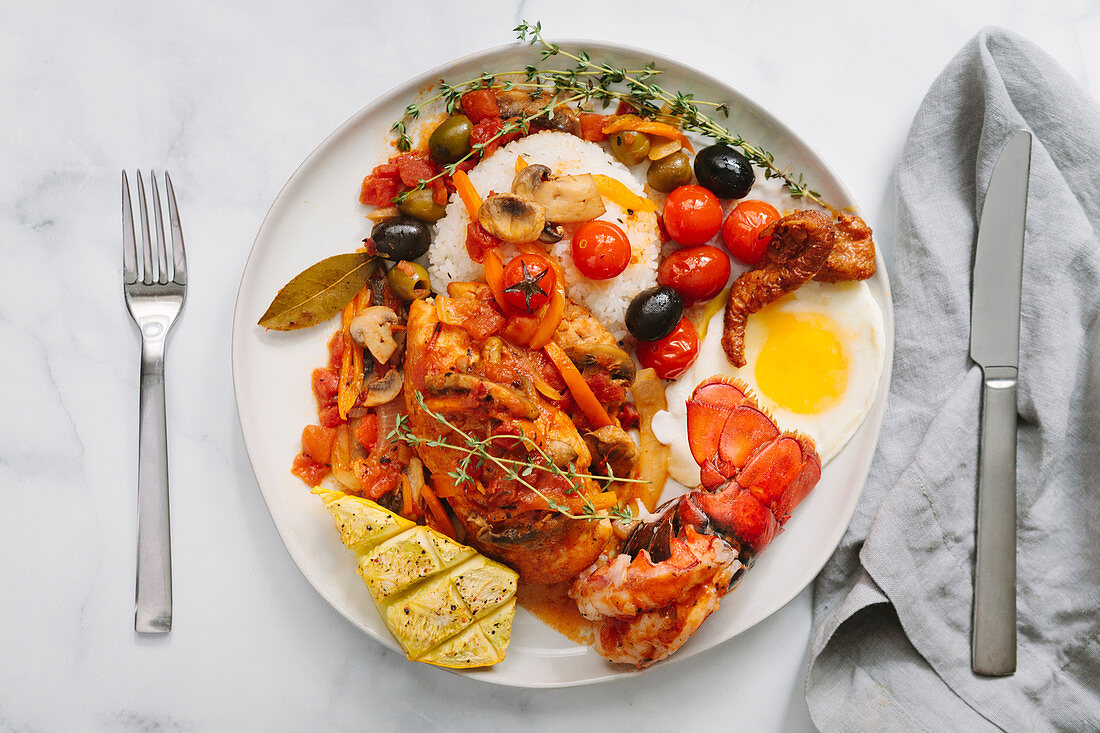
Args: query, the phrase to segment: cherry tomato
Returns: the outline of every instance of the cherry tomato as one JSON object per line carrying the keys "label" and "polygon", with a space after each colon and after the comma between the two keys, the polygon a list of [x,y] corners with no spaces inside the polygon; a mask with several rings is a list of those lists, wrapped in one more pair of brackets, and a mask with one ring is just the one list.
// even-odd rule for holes
{"label": "cherry tomato", "polygon": [[556,285],[556,275],[547,259],[537,254],[520,254],[514,258],[505,266],[503,274],[503,293],[505,301],[514,311],[532,313],[547,303]]}
{"label": "cherry tomato", "polygon": [[722,227],[722,209],[717,197],[709,190],[697,185],[685,185],[675,189],[668,195],[663,212],[663,222],[668,235],[675,241],[686,246],[703,244],[713,238]]}
{"label": "cherry tomato", "polygon": [[678,292],[686,305],[702,300],[709,300],[720,292],[728,280],[731,270],[730,258],[719,248],[709,245],[699,245],[683,248],[672,253],[661,263],[658,272],[658,285],[671,287]]}
{"label": "cherry tomato", "polygon": [[779,212],[770,204],[757,200],[748,200],[740,202],[731,212],[722,228],[722,238],[730,252],[741,261],[749,265],[755,265],[759,263],[771,239],[770,233],[766,236],[760,236],[761,231],[780,219]]}
{"label": "cherry tomato", "polygon": [[636,349],[636,356],[643,367],[653,368],[661,379],[673,379],[683,374],[694,362],[698,355],[699,347],[698,334],[692,322],[684,316],[669,336],[654,342],[638,342]]}
{"label": "cherry tomato", "polygon": [[626,233],[619,227],[613,223],[601,220],[593,220],[581,225],[576,232],[572,241],[572,251],[574,262],[581,273],[592,279],[599,280],[608,279],[621,273],[629,263],[631,256],[631,246]]}

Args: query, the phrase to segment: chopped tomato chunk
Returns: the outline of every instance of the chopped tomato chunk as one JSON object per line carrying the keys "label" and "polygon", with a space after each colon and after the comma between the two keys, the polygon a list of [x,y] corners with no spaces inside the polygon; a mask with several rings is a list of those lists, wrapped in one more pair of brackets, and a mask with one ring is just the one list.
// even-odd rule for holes
{"label": "chopped tomato chunk", "polygon": [[355,437],[362,447],[369,451],[375,447],[378,437],[378,421],[377,416],[373,413],[369,413],[361,419],[355,431]]}
{"label": "chopped tomato chunk", "polygon": [[339,377],[338,372],[330,367],[313,370],[312,378],[312,385],[314,393],[319,402],[323,406],[334,402],[339,391]]}
{"label": "chopped tomato chunk", "polygon": [[390,204],[393,197],[397,194],[401,187],[401,181],[398,166],[392,163],[386,163],[375,167],[369,175],[364,178],[361,189],[360,202],[365,205],[386,206]]}
{"label": "chopped tomato chunk", "polygon": [[607,116],[590,113],[581,113],[579,117],[580,129],[580,137],[587,141],[599,142],[607,139],[608,135],[602,132],[602,128],[607,122]]}
{"label": "chopped tomato chunk", "polygon": [[461,106],[467,117],[475,124],[479,123],[483,120],[500,116],[499,105],[495,93],[489,89],[479,89],[465,93],[461,99]]}
{"label": "chopped tomato chunk", "polygon": [[331,463],[331,453],[336,434],[335,428],[327,427],[320,425],[308,425],[303,429],[302,438],[302,451],[315,461],[326,465]]}
{"label": "chopped tomato chunk", "polygon": [[420,181],[429,179],[436,175],[438,171],[435,164],[429,156],[423,153],[410,152],[398,156],[395,161],[401,182],[408,187],[416,187]]}
{"label": "chopped tomato chunk", "polygon": [[475,262],[482,263],[487,250],[493,247],[499,247],[502,243],[498,238],[489,233],[477,222],[469,222],[467,229],[466,249],[469,255]]}
{"label": "chopped tomato chunk", "polygon": [[314,460],[304,453],[300,453],[295,458],[292,465],[292,473],[300,478],[308,485],[312,487],[319,485],[330,472],[329,467]]}

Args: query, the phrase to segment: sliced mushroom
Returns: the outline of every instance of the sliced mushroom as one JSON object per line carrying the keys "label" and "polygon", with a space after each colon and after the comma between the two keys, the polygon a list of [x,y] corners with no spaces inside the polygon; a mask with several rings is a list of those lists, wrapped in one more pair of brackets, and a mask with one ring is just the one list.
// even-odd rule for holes
{"label": "sliced mushroom", "polygon": [[545,208],[532,200],[511,194],[493,194],[485,199],[478,213],[478,221],[486,231],[505,242],[516,243],[532,242],[540,238],[546,223],[546,215]]}
{"label": "sliced mushroom", "polygon": [[370,407],[385,404],[393,400],[400,394],[403,384],[403,375],[401,371],[392,369],[383,376],[368,383],[365,387],[365,395],[363,399],[363,405]]}
{"label": "sliced mushroom", "polygon": [[578,344],[566,352],[581,370],[591,366],[598,366],[607,370],[611,377],[633,383],[636,373],[636,366],[632,358],[622,349],[616,345],[599,342]]}
{"label": "sliced mushroom", "polygon": [[566,234],[564,227],[560,225],[553,224],[548,222],[545,226],[542,233],[539,238],[539,241],[550,244],[559,242]]}
{"label": "sliced mushroom", "polygon": [[619,426],[607,425],[587,434],[592,438],[594,453],[601,458],[600,465],[610,466],[617,478],[624,478],[629,476],[634,467],[639,455],[637,446],[629,434]]}
{"label": "sliced mushroom", "polygon": [[550,169],[544,165],[536,164],[527,166],[516,174],[512,186],[513,193],[543,206],[546,221],[557,224],[587,221],[597,218],[607,211],[600,195],[595,180],[591,174],[553,176]]}
{"label": "sliced mushroom", "polygon": [[398,348],[398,344],[393,335],[393,326],[398,324],[399,320],[394,310],[386,306],[371,306],[357,313],[349,325],[349,333],[356,342],[368,349],[374,358],[380,363],[386,363]]}
{"label": "sliced mushroom", "polygon": [[554,465],[560,468],[564,468],[577,461],[579,455],[576,449],[571,445],[563,440],[552,439],[547,442],[545,449],[547,454],[550,458]]}
{"label": "sliced mushroom", "polygon": [[426,390],[437,393],[448,391],[469,391],[490,401],[496,406],[524,419],[533,420],[539,416],[538,406],[526,397],[518,392],[486,379],[471,374],[450,372],[445,374],[429,375],[425,381]]}

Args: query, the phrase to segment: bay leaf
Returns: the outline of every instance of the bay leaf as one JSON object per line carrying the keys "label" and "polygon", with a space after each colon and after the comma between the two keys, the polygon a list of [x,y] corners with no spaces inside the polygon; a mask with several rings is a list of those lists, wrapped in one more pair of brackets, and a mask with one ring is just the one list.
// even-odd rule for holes
{"label": "bay leaf", "polygon": [[297,275],[280,290],[258,323],[262,327],[273,330],[288,331],[310,327],[327,320],[341,311],[363,286],[374,272],[375,262],[371,255],[361,252],[354,252],[331,256],[316,263]]}

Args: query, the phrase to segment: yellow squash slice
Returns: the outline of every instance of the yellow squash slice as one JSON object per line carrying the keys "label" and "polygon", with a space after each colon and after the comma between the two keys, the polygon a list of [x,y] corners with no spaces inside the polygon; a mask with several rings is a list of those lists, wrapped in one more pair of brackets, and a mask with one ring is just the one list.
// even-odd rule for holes
{"label": "yellow squash slice", "polygon": [[453,668],[489,666],[503,660],[510,637],[518,578],[516,572],[429,528],[420,526],[366,499],[319,487],[315,489],[333,518],[344,544],[359,557],[358,571],[371,594],[381,616],[410,659]]}

